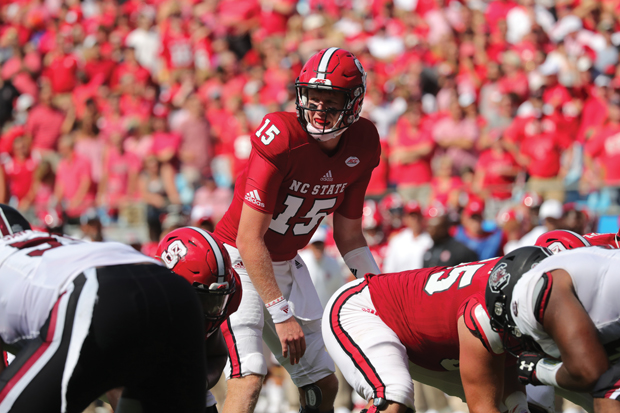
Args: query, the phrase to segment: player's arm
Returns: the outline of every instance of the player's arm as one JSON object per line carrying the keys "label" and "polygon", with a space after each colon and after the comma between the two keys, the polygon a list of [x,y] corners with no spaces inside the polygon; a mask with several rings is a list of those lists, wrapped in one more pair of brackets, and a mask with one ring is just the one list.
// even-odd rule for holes
{"label": "player's arm", "polygon": [[211,389],[219,380],[226,363],[228,355],[228,351],[227,346],[220,329],[218,328],[212,335],[207,338],[205,343],[208,363],[207,374],[207,389]]}
{"label": "player's arm", "polygon": [[368,273],[377,274],[381,272],[372,255],[363,234],[361,224],[362,218],[352,219],[347,218],[339,213],[335,212],[333,217],[334,235],[334,239],[339,250],[346,264],[354,275],[359,278]]}
{"label": "player's arm", "polygon": [[[282,293],[276,281],[270,255],[264,240],[264,236],[271,222],[272,215],[254,209],[244,203],[241,213],[236,244],[252,283],[265,304],[270,304],[282,297]],[[300,326],[294,317],[290,317],[280,322],[274,319],[277,333],[282,345],[283,357],[290,357],[291,364],[296,364],[305,352],[305,339]],[[291,312],[287,309],[287,315]]]}
{"label": "player's arm", "polygon": [[500,413],[499,407],[502,397],[504,381],[504,356],[493,355],[481,344],[480,340],[471,333],[465,324],[463,316],[458,319],[458,332],[460,349],[459,360],[459,368],[464,391],[470,413]]}
{"label": "player's arm", "polygon": [[581,391],[591,391],[598,380],[609,367],[608,358],[598,337],[598,333],[590,317],[576,296],[570,275],[565,270],[556,270],[551,272],[553,279],[553,285],[546,310],[544,312],[542,323],[544,329],[556,343],[561,355],[562,362],[555,374],[557,385],[568,390]]}

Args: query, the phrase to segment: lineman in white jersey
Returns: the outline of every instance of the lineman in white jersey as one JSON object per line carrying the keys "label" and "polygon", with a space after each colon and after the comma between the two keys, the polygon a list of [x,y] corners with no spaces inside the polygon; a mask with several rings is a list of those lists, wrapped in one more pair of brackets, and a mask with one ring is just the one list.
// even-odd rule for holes
{"label": "lineman in white jersey", "polygon": [[[92,401],[111,388],[123,386],[125,390],[118,408],[129,403],[146,412],[203,412],[206,393],[206,362],[204,350],[204,329],[201,306],[189,283],[175,275],[155,261],[120,243],[90,243],[42,232],[32,231],[27,221],[14,209],[0,203],[0,336],[3,348],[16,354],[15,360],[7,367],[0,364],[0,412],[81,412]],[[183,351],[178,351],[178,343],[183,343]]]}
{"label": "lineman in white jersey", "polygon": [[[524,383],[538,385],[551,385],[564,390],[589,393],[593,399],[594,411],[598,413],[620,412],[620,365],[617,360],[620,353],[620,301],[617,296],[620,291],[620,251],[598,247],[580,248],[552,255],[540,247],[524,247],[510,253],[497,263],[490,277],[486,295],[486,303],[494,328],[508,330],[519,345],[508,350],[519,353],[518,367],[520,380]],[[533,254],[538,254],[540,258],[536,264],[527,268],[522,263]],[[559,392],[563,397],[574,398]],[[583,404],[583,400],[575,400]]]}

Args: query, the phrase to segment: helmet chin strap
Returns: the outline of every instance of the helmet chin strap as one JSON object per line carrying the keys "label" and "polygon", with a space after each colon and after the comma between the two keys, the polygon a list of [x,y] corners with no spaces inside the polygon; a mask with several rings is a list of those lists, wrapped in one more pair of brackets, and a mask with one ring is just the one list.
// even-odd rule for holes
{"label": "helmet chin strap", "polygon": [[320,142],[325,142],[333,139],[339,136],[349,128],[344,128],[339,130],[326,133],[322,133],[322,131],[316,128],[312,125],[309,122],[306,127],[310,135]]}
{"label": "helmet chin strap", "polygon": [[[333,139],[339,136],[346,131],[348,127],[333,131],[334,128],[329,129],[325,130],[316,128],[312,123],[309,114],[306,114],[306,129],[310,135],[320,142],[325,142]],[[337,125],[341,124],[342,119],[342,114],[336,124]]]}

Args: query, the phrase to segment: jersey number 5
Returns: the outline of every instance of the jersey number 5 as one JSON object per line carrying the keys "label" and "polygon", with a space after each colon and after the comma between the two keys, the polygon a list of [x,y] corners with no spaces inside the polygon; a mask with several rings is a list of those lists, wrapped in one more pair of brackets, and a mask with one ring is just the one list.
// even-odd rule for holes
{"label": "jersey number 5", "polygon": [[471,284],[473,277],[478,270],[486,264],[474,264],[472,265],[461,266],[431,274],[423,290],[429,295],[448,290],[460,277],[459,288],[465,287]]}
{"label": "jersey number 5", "polygon": [[[269,145],[275,138],[275,137],[282,132],[273,124],[266,130],[267,126],[271,123],[270,119],[265,119],[264,123],[255,133],[256,137],[260,138],[262,143],[265,145]],[[265,131],[264,133],[263,135],[263,131]]]}

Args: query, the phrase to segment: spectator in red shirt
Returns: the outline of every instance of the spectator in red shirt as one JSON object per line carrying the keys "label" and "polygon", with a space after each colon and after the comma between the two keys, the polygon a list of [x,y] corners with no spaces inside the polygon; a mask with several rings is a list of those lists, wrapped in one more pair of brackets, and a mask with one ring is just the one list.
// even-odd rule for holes
{"label": "spectator in red shirt", "polygon": [[432,205],[438,204],[451,210],[457,210],[459,205],[459,196],[463,183],[460,177],[453,174],[453,169],[452,160],[446,156],[442,156],[437,161],[437,166],[434,178],[431,183],[432,190],[429,204]]}
{"label": "spectator in red shirt", "polygon": [[88,57],[86,60],[84,67],[84,72],[86,73],[88,81],[90,82],[94,80],[100,83],[109,84],[113,73],[118,64],[108,57],[104,57],[101,52],[101,46],[99,43],[95,42],[92,47],[88,52]]}
{"label": "spectator in red shirt", "polygon": [[587,172],[586,179],[590,180],[590,185],[596,189],[605,186],[620,186],[620,94],[614,93],[608,101],[608,115],[606,123],[601,127],[597,131],[586,144],[585,149],[585,163]]}
{"label": "spectator in red shirt", "polygon": [[399,193],[405,201],[416,200],[424,207],[428,204],[431,188],[430,183],[432,178],[431,161],[433,152],[436,146],[430,131],[421,126],[422,112],[419,104],[410,104],[407,110],[398,121],[390,137],[390,173]]}
{"label": "spectator in red shirt", "polygon": [[528,190],[537,193],[546,199],[556,199],[563,202],[565,195],[563,180],[567,170],[562,166],[561,161],[562,154],[571,147],[572,143],[569,138],[558,133],[556,123],[548,117],[544,117],[538,111],[535,116],[528,117],[523,123],[523,131],[522,138],[518,143],[519,148],[516,157],[517,161],[526,169],[529,176],[527,186]]}
{"label": "spectator in red shirt", "polygon": [[186,110],[188,114],[186,120],[180,125],[181,143],[179,154],[181,162],[181,170],[187,181],[192,185],[197,186],[201,178],[210,175],[210,162],[213,157],[213,143],[210,131],[210,126],[205,116],[205,109],[197,94],[191,94],[186,101]]}
{"label": "spectator in red shirt", "polygon": [[106,145],[103,154],[103,166],[106,173],[103,174],[98,186],[97,200],[97,204],[106,208],[109,215],[114,216],[118,214],[119,209],[136,198],[138,193],[137,189],[138,177],[142,164],[141,160],[134,154],[126,151],[123,146],[124,137],[119,131],[115,131],[110,136],[109,141]]}
{"label": "spectator in red shirt", "polygon": [[27,140],[22,136],[18,136],[13,141],[12,151],[2,161],[6,179],[8,183],[9,195],[16,198],[18,202],[18,209],[22,211],[28,210],[34,200],[35,194],[33,184],[34,174],[40,160],[38,156],[31,153]]}
{"label": "spectator in red shirt", "polygon": [[451,160],[456,171],[459,171],[465,167],[474,167],[477,159],[477,154],[475,148],[475,144],[479,136],[479,128],[476,120],[465,116],[462,106],[468,106],[471,102],[465,100],[465,94],[459,98],[453,97],[449,106],[450,115],[440,120],[436,123],[432,133],[435,141],[442,150]]}
{"label": "spectator in red shirt", "polygon": [[44,76],[49,80],[52,90],[56,94],[63,94],[71,92],[76,85],[76,76],[78,68],[78,62],[76,58],[73,54],[73,45],[70,38],[63,34],[57,34],[57,50],[46,56],[47,66],[44,72]]}
{"label": "spectator in red shirt", "polygon": [[62,203],[69,223],[75,223],[79,222],[79,217],[89,208],[93,206],[95,198],[95,189],[92,184],[91,173],[91,166],[88,159],[77,154],[74,149],[74,138],[69,135],[65,135],[60,139],[58,147],[61,158],[57,168],[54,192],[55,199]]}
{"label": "spectator in red shirt", "polygon": [[42,87],[39,97],[39,104],[30,111],[25,127],[26,136],[32,141],[32,148],[39,151],[44,155],[51,153],[56,149],[57,140],[64,131],[64,127],[65,115],[52,104],[52,90],[48,87]]}
{"label": "spectator in red shirt", "polygon": [[140,85],[145,86],[151,80],[150,72],[139,64],[135,56],[135,50],[131,47],[125,47],[123,51],[123,59],[122,63],[116,65],[116,67],[111,77],[110,86],[113,88],[117,88],[118,86],[123,84],[123,78],[126,76],[130,77],[132,81]]}
{"label": "spectator in red shirt", "polygon": [[511,153],[506,150],[500,134],[492,144],[490,148],[482,152],[476,165],[473,188],[482,198],[489,201],[487,207],[490,216],[494,216],[506,202],[509,202],[512,196],[512,191],[515,181],[517,175],[521,169]]}

